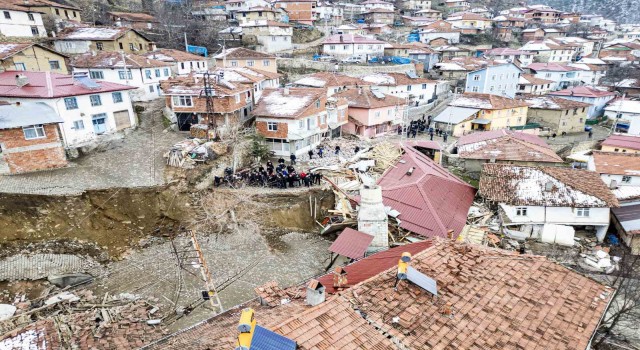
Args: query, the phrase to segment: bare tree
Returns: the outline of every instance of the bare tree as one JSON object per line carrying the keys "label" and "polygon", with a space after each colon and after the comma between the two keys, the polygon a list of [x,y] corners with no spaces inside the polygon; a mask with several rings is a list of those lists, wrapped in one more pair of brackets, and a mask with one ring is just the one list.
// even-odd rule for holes
{"label": "bare tree", "polygon": [[640,313],[640,256],[632,255],[629,251],[625,249],[620,263],[618,272],[614,275],[610,285],[616,289],[615,295],[597,332],[594,348],[599,349],[605,349],[609,348],[609,344],[617,340],[617,333],[625,328],[633,329],[638,326],[635,321]]}
{"label": "bare tree", "polygon": [[612,67],[607,70],[606,75],[602,78],[602,82],[611,86],[615,88],[620,87],[623,82],[628,79],[635,79],[640,81],[640,69],[636,66],[629,64],[625,65],[617,65]]}

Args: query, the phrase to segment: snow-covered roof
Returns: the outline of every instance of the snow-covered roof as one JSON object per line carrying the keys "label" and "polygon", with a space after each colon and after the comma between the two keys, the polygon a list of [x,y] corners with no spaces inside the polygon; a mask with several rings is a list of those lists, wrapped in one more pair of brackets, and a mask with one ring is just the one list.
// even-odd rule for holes
{"label": "snow-covered roof", "polygon": [[617,112],[636,113],[634,114],[640,113],[640,101],[626,100],[616,100],[608,105],[604,110]]}
{"label": "snow-covered roof", "polygon": [[302,114],[307,107],[327,93],[324,89],[301,88],[285,88],[283,89],[265,89],[262,96],[258,102],[254,111],[254,115],[258,117],[294,118]]}
{"label": "snow-covered roof", "polygon": [[70,29],[66,32],[59,36],[60,39],[79,40],[112,40],[121,36],[130,29],[120,27],[116,28],[108,27],[78,27]]}

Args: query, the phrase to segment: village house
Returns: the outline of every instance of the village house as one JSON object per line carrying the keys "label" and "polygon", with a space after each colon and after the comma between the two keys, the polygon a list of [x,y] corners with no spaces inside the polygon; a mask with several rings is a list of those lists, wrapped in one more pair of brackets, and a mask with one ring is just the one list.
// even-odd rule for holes
{"label": "village house", "polygon": [[158,25],[159,21],[153,16],[149,14],[145,13],[116,12],[107,12],[111,21],[113,22],[116,27],[124,27],[137,29],[144,30],[153,29]]}
{"label": "village house", "polygon": [[314,19],[315,21],[314,11],[317,1],[315,0],[277,0],[274,5],[277,8],[282,8],[286,10],[289,16],[289,21],[296,22],[309,25],[313,25]]}
{"label": "village house", "polygon": [[4,102],[0,104],[0,174],[15,174],[62,167],[66,166],[67,162],[61,136],[58,127],[64,121],[53,108],[43,103],[36,103],[28,102],[24,103],[18,102],[12,104]]}
{"label": "village house", "polygon": [[529,42],[539,42],[543,40],[544,38],[544,31],[540,28],[530,28],[526,29],[521,30],[521,38],[522,42],[528,43]]}
{"label": "village house", "polygon": [[290,50],[293,48],[292,42],[293,28],[290,24],[275,21],[261,20],[255,21],[248,21],[240,24],[243,33],[242,42],[255,47],[257,51],[262,52],[271,53]]}
{"label": "village house", "polygon": [[[260,331],[253,334],[254,343],[277,339],[289,349],[308,349],[321,348],[327,344],[336,349],[350,349],[356,345],[364,349],[393,350],[400,344],[407,348],[444,348],[471,349],[480,344],[511,350],[518,348],[512,334],[522,334],[517,342],[523,350],[533,350],[537,346],[550,349],[558,342],[553,340],[564,336],[571,349],[586,349],[616,292],[611,288],[543,256],[523,255],[499,249],[487,248],[480,245],[433,239],[397,247],[365,257],[317,278],[285,289],[272,282],[254,288],[258,297],[214,316],[187,329],[171,334],[148,346],[149,350],[177,348],[201,350],[214,345],[222,349],[233,348],[238,337],[237,327],[242,310],[252,310]],[[398,263],[403,255],[410,258],[407,269],[422,279],[397,280]],[[475,319],[481,323],[471,322],[463,332],[452,318]],[[512,322],[513,303],[522,308],[518,315],[529,322]],[[527,296],[532,290],[547,297],[545,304]],[[474,306],[490,305],[478,320]],[[477,298],[470,302],[469,290],[473,290]],[[429,323],[415,320],[438,320]],[[574,312],[583,309],[591,312]],[[429,178],[436,183],[439,178]],[[439,302],[434,304],[435,294]],[[287,303],[279,302],[286,297]]]}
{"label": "village house", "polygon": [[224,78],[224,80],[233,83],[245,84],[253,87],[252,102],[254,106],[261,97],[263,90],[270,88],[275,88],[279,87],[279,79],[281,75],[277,73],[262,71],[245,67],[227,68],[217,67],[210,73]]}
{"label": "village house", "polygon": [[293,154],[300,156],[317,147],[324,137],[339,137],[342,133],[342,128],[348,121],[348,108],[346,100],[333,97],[327,98],[325,89],[309,88],[281,88],[265,90],[254,111],[256,118],[256,132],[266,138],[266,142],[269,149],[279,156],[286,156]]}
{"label": "village house", "polygon": [[481,93],[486,94],[491,94],[513,98],[515,97],[520,77],[522,71],[519,67],[512,63],[506,63],[502,64],[497,64],[487,65],[482,68],[467,73],[465,88],[465,92]]}
{"label": "village house", "polygon": [[424,17],[401,16],[400,18],[404,26],[412,27],[416,27],[425,26],[433,22],[434,20],[430,18]]}
{"label": "village house", "polygon": [[409,106],[428,104],[433,102],[437,97],[437,82],[427,78],[422,78],[410,73],[378,73],[364,76],[360,78],[365,81],[382,93],[405,99]]}
{"label": "village house", "polygon": [[237,23],[238,21],[236,14],[238,10],[240,11],[255,7],[267,7],[271,6],[270,2],[263,0],[225,0],[224,4],[227,15],[228,13],[229,22]]}
{"label": "village house", "polygon": [[483,32],[492,27],[492,20],[480,15],[473,13],[468,12],[464,12],[457,15],[451,15],[445,19],[446,21],[452,24],[452,27],[460,30],[464,34],[477,34]]}
{"label": "village house", "polygon": [[334,23],[342,23],[344,19],[344,8],[338,4],[327,1],[324,2],[318,2],[314,10],[314,15],[316,19],[321,21],[328,22],[332,21]]}
{"label": "village house", "polygon": [[46,0],[8,0],[21,7],[25,7],[34,12],[39,12],[46,16],[51,16],[55,19],[57,23],[64,22],[72,22],[77,23],[81,22],[81,8],[71,5],[68,3],[62,3]]}
{"label": "village house", "polygon": [[570,44],[572,45],[564,44],[560,44],[550,39],[539,41],[529,41],[518,50],[527,52],[534,57],[534,62],[563,63],[573,62],[581,45]]}
{"label": "village house", "polygon": [[598,57],[602,59],[619,59],[630,62],[636,62],[640,59],[640,55],[638,52],[640,49],[640,42],[637,38],[636,40],[625,42],[605,43],[599,52]]}
{"label": "village house", "polygon": [[587,103],[550,96],[529,96],[525,95],[522,99],[529,105],[527,118],[530,123],[534,122],[548,128],[551,133],[561,135],[565,133],[577,133],[584,132],[588,108],[591,106]]}
{"label": "village house", "polygon": [[395,10],[395,6],[393,3],[381,0],[367,0],[360,3],[360,5],[364,7],[364,12],[374,9],[378,8],[393,11]]}
{"label": "village house", "polygon": [[574,67],[567,64],[551,63],[532,63],[525,68],[537,78],[553,81],[552,88],[553,91],[581,85],[583,82],[582,69],[578,67]]}
{"label": "village house", "polygon": [[253,98],[253,84],[230,83],[222,77],[211,75],[209,82],[211,87],[210,96],[212,100],[212,110],[207,109],[207,94],[205,90],[205,77],[190,76],[169,79],[162,82],[161,87],[166,100],[166,107],[172,115],[171,121],[177,124],[179,130],[190,130],[193,124],[205,124],[214,128],[221,134],[228,133],[252,120]]}
{"label": "village house", "polygon": [[580,62],[567,64],[572,67],[580,69],[580,74],[581,80],[584,84],[591,85],[596,85],[600,84],[600,80],[606,75],[607,69],[607,65],[597,65],[584,63]]}
{"label": "village house", "polygon": [[363,26],[359,25],[349,24],[344,24],[335,28],[335,33],[338,34],[362,35],[364,36],[366,33],[366,31]]}
{"label": "village house", "polygon": [[472,133],[460,137],[455,143],[454,154],[449,157],[449,165],[456,161],[458,166],[464,168],[466,172],[480,173],[484,163],[502,163],[520,165],[537,165],[554,166],[563,164],[563,160],[540,137],[531,134],[504,129],[498,130]]}
{"label": "village house", "polygon": [[203,73],[208,71],[208,58],[180,50],[168,49],[159,49],[147,53],[143,55],[150,59],[172,64],[171,69],[174,75],[182,75],[180,76],[188,75],[192,73]]}
{"label": "village house", "polygon": [[[435,64],[440,61],[440,54],[424,44],[420,43],[414,43],[410,46],[413,46],[413,48],[408,50],[408,57],[414,61],[423,63],[423,72],[430,72],[434,68]],[[417,45],[425,45],[424,47]]]}
{"label": "village house", "polygon": [[575,87],[559,91],[550,92],[549,95],[556,96],[575,101],[589,103],[591,106],[588,110],[587,115],[589,119],[595,118],[603,115],[605,106],[607,103],[615,97],[615,93],[612,92],[599,90],[588,86],[577,86]]}
{"label": "village house", "polygon": [[39,44],[27,43],[12,43],[6,42],[0,44],[0,66],[3,71],[13,70],[22,71],[50,71],[56,73],[68,74],[68,69],[66,63],[67,56],[58,53]]}
{"label": "village house", "polygon": [[470,4],[468,1],[464,0],[446,0],[445,3],[446,8],[453,12],[465,11],[469,9],[470,8]]}
{"label": "village house", "polygon": [[549,7],[546,8],[530,9],[523,12],[524,17],[527,22],[541,24],[554,24],[560,22],[562,12]]}
{"label": "village house", "polygon": [[484,53],[484,57],[496,60],[509,60],[515,64],[524,67],[533,62],[533,55],[527,52],[519,50],[508,48],[494,48],[489,50]]}
{"label": "village house", "polygon": [[52,39],[56,51],[65,54],[81,54],[91,52],[105,51],[143,54],[149,51],[154,51],[156,47],[155,43],[151,41],[134,29],[122,27],[71,27],[63,30],[56,37]]}
{"label": "village house", "polygon": [[[593,151],[588,163],[588,170],[598,173],[606,186],[613,190],[627,186],[640,188],[640,154],[636,152],[631,153],[623,152],[615,152]],[[634,189],[634,192],[639,192]]]}
{"label": "village house", "polygon": [[224,67],[231,68],[242,67],[253,68],[268,72],[277,73],[277,66],[276,57],[267,53],[256,51],[241,47],[223,50],[223,52],[213,57],[215,67]]}
{"label": "village house", "polygon": [[394,19],[395,15],[394,11],[382,8],[373,8],[362,14],[363,17],[366,23],[375,23],[386,24],[390,25],[394,24]]}
{"label": "village house", "polygon": [[[408,0],[403,4],[404,6],[403,10],[408,10],[412,12],[427,11],[431,10],[432,1],[430,0]],[[432,10],[435,11],[437,10]]]}
{"label": "village house", "polygon": [[[482,69],[491,66],[510,64],[507,60],[495,60],[486,58],[462,56],[460,57],[447,58],[434,65],[435,70],[431,71],[432,76],[442,79],[453,80],[466,80],[468,73]],[[465,82],[460,81],[461,85]]]}
{"label": "village house", "polygon": [[625,133],[631,135],[640,135],[640,101],[620,99],[615,99],[608,104],[604,109],[604,114],[608,120],[615,124],[615,131]]}
{"label": "village house", "polygon": [[295,87],[318,88],[327,88],[327,97],[330,97],[339,92],[348,89],[371,85],[369,83],[359,78],[353,77],[338,73],[321,72],[317,72],[297,80],[291,84]]}
{"label": "village house", "polygon": [[437,116],[434,120],[436,127],[442,130],[446,130],[451,135],[458,137],[471,132],[497,130],[526,125],[527,120],[528,105],[523,101],[490,94],[466,93],[466,92],[453,100],[446,109]]}
{"label": "village house", "polygon": [[340,34],[330,36],[323,41],[323,54],[329,55],[340,58],[355,56],[360,56],[367,61],[371,57],[383,56],[386,43],[382,41],[358,35]]}
{"label": "village house", "polygon": [[640,204],[637,203],[639,191],[635,195],[634,202],[627,204],[621,204],[620,207],[612,209],[612,221],[616,229],[618,234],[627,247],[629,247],[632,255],[640,255],[640,228],[638,224],[640,217]]}
{"label": "village house", "polygon": [[439,53],[443,60],[446,59],[452,59],[458,57],[470,57],[473,55],[469,49],[461,47],[448,45],[439,46],[433,47],[433,50],[439,52]]}
{"label": "village house", "polygon": [[460,36],[461,34],[459,30],[453,28],[451,23],[441,20],[439,20],[428,24],[419,26],[419,38],[420,42],[434,46],[440,46],[456,44],[460,43]]}
{"label": "village house", "polygon": [[171,69],[172,64],[156,60],[150,59],[144,56],[129,53],[125,54],[114,52],[101,51],[97,53],[88,53],[74,56],[70,63],[74,75],[82,73],[92,79],[131,86],[137,88],[130,91],[132,101],[136,102],[143,101],[150,101],[161,97],[162,93],[160,87],[161,82],[170,78],[172,74]]}
{"label": "village house", "polygon": [[3,14],[0,18],[0,34],[6,37],[25,37],[33,38],[46,37],[47,35],[43,22],[42,13],[37,10],[33,10],[26,6],[21,2],[2,1],[0,4],[0,10]]}
{"label": "village house", "polygon": [[427,18],[433,21],[441,20],[442,18],[442,12],[434,9],[425,9],[414,12],[414,17],[422,17]]}
{"label": "village house", "polygon": [[236,18],[239,19],[240,23],[246,23],[256,21],[264,20],[271,21],[275,21],[279,20],[277,17],[278,12],[272,8],[266,7],[254,7],[246,9],[236,11]]}
{"label": "village house", "polygon": [[538,78],[532,74],[521,74],[519,79],[518,86],[516,93],[517,95],[526,94],[539,95],[543,95],[551,91],[552,91],[552,86],[555,86],[555,81],[551,80],[544,79]]}
{"label": "village house", "polygon": [[54,109],[64,122],[60,126],[61,136],[67,147],[75,147],[100,140],[100,135],[114,133],[137,125],[137,119],[134,113],[129,93],[135,87],[102,81],[98,82],[85,77],[77,77],[49,72],[7,71],[0,74],[0,99],[13,103],[33,103],[42,102]]}
{"label": "village house", "polygon": [[349,121],[344,127],[344,132],[368,138],[374,138],[396,130],[395,126],[403,121],[407,106],[406,100],[401,98],[384,94],[369,87],[358,87],[344,90],[332,95],[337,98],[344,98],[348,103],[348,111]]}
{"label": "village house", "polygon": [[364,35],[373,36],[385,34],[389,34],[393,33],[393,29],[391,25],[383,24],[372,23],[370,24],[365,24],[361,27],[364,31]]}
{"label": "village house", "polygon": [[[479,194],[488,201],[498,206],[500,215],[504,226],[524,233],[529,232],[532,238],[540,237],[545,226],[549,224],[567,226],[571,226],[576,229],[594,233],[598,241],[603,241],[610,224],[610,209],[619,206],[618,200],[596,172],[562,167],[537,167],[497,164],[484,164],[479,186]],[[573,244],[573,239],[568,243]]]}
{"label": "village house", "polygon": [[639,136],[623,134],[612,134],[604,140],[601,144],[601,151],[606,152],[638,153],[640,153],[640,138]]}

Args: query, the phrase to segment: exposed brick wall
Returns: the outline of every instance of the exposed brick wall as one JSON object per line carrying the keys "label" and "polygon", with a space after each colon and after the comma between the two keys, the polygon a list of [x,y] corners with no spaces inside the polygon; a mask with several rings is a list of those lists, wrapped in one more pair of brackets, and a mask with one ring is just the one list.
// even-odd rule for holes
{"label": "exposed brick wall", "polygon": [[[249,95],[245,92],[241,94],[240,102],[236,102],[236,98],[232,96],[218,97],[214,98],[214,112],[219,113],[229,113],[243,108],[247,106],[246,97]],[[201,113],[206,113],[207,110],[206,105],[206,98],[201,98],[196,96],[192,96],[193,106],[189,107],[173,107],[173,111],[177,113],[186,113],[190,112]],[[166,96],[166,103],[167,107],[171,108],[171,96]]]}
{"label": "exposed brick wall", "polygon": [[267,138],[271,138],[286,139],[288,134],[288,125],[286,122],[282,122],[278,123],[277,131],[269,131],[267,125],[267,121],[255,121],[255,125],[257,133]]}
{"label": "exposed brick wall", "polygon": [[[49,124],[45,126],[45,138],[30,140],[25,140],[22,128],[0,130],[0,141],[3,145],[3,159],[8,165],[11,173],[21,173],[61,167],[67,166],[67,162],[64,150],[61,143],[56,124]],[[57,147],[52,148],[28,150],[12,153],[11,150],[16,148],[42,145],[49,143],[58,143]]]}

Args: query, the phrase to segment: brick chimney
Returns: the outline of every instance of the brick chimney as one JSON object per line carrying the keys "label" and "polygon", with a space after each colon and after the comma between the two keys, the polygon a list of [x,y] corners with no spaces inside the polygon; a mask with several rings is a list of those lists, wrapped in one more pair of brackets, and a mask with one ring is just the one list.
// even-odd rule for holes
{"label": "brick chimney", "polygon": [[346,277],[347,273],[342,267],[339,266],[334,269],[333,278],[333,287],[337,289],[342,288],[346,288],[348,282]]}
{"label": "brick chimney", "polygon": [[325,287],[316,279],[311,279],[307,285],[306,292],[306,299],[308,305],[313,306],[323,303],[326,299]]}

